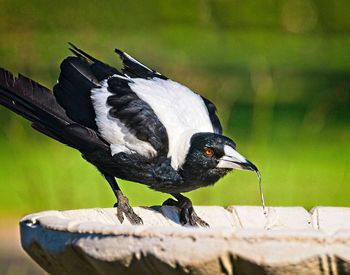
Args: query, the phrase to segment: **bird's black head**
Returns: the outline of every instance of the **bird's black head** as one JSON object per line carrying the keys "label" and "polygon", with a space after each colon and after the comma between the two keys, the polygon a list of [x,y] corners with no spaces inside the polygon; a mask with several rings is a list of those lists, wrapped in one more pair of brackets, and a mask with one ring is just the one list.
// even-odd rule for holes
{"label": "bird's black head", "polygon": [[192,136],[190,144],[190,148],[185,161],[182,166],[182,170],[181,172],[186,182],[190,185],[197,185],[192,188],[194,189],[203,186],[209,185],[214,183],[233,169],[250,170],[257,171],[256,166],[249,161],[235,150],[236,144],[229,138],[222,135],[211,133],[197,133]]}

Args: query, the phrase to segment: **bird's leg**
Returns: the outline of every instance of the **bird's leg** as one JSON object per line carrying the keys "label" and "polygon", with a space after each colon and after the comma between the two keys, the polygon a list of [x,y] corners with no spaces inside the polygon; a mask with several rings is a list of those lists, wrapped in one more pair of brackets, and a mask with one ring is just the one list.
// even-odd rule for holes
{"label": "bird's leg", "polygon": [[143,222],[141,218],[134,212],[132,208],[129,204],[128,199],[122,192],[119,187],[114,177],[106,174],[103,174],[110,185],[117,199],[117,203],[113,204],[115,205],[113,206],[117,208],[117,216],[120,223],[123,223],[124,218],[124,214],[125,215],[132,225],[133,224],[143,224]]}
{"label": "bird's leg", "polygon": [[201,219],[196,213],[194,210],[192,203],[190,199],[178,193],[179,194],[171,194],[178,200],[171,199],[171,198],[167,200],[162,204],[164,205],[175,206],[179,208],[180,210],[180,221],[182,225],[184,225],[188,223],[193,226],[196,226],[209,227],[209,224]]}

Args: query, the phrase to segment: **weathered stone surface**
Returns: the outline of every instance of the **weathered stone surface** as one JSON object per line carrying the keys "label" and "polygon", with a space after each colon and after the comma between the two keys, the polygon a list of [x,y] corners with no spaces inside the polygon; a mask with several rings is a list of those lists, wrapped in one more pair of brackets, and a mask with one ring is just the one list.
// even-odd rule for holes
{"label": "weathered stone surface", "polygon": [[261,207],[249,206],[231,206],[226,209],[217,206],[207,207],[196,207],[197,213],[210,224],[211,228],[197,228],[179,225],[177,209],[169,206],[147,208],[139,207],[134,210],[143,218],[144,226],[132,226],[127,220],[121,225],[115,215],[116,209],[87,209],[63,211],[46,211],[26,216],[20,222],[22,245],[29,255],[51,274],[221,274],[350,274],[350,208],[324,207],[315,207],[309,212],[300,207],[269,207],[267,217],[263,213]]}

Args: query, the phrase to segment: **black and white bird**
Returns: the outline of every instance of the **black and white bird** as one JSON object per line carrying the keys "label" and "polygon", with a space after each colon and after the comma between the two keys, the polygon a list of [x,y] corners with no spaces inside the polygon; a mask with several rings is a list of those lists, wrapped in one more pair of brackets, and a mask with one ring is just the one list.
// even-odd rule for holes
{"label": "black and white bird", "polygon": [[257,167],[236,151],[236,144],[229,138],[222,134],[222,128],[213,103],[184,86],[149,68],[119,49],[115,50],[123,62],[123,68],[119,70],[100,61],[70,43],[73,56],[67,57],[60,65],[61,70],[57,84],[53,87],[53,93],[48,89],[21,75],[15,77],[5,69],[0,69],[0,104],[30,120],[34,129],[56,140],[80,151],[84,159],[96,166],[111,186],[117,200],[116,206],[118,219],[123,222],[125,216],[132,224],[142,224],[142,219],[135,214],[114,178],[119,178],[144,184],[157,191],[171,194],[176,199],[168,199],[164,204],[180,207],[180,220],[182,224],[209,226],[206,222],[196,215],[190,200],[181,194],[195,189],[213,184],[233,169],[239,169],[257,171]]}

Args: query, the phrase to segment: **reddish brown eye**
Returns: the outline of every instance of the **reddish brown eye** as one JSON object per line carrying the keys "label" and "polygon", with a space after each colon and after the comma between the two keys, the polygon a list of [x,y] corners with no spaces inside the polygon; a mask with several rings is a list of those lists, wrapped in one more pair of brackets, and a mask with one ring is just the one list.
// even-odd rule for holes
{"label": "reddish brown eye", "polygon": [[211,148],[206,147],[206,148],[203,149],[203,154],[207,157],[213,157],[214,153],[214,150]]}

